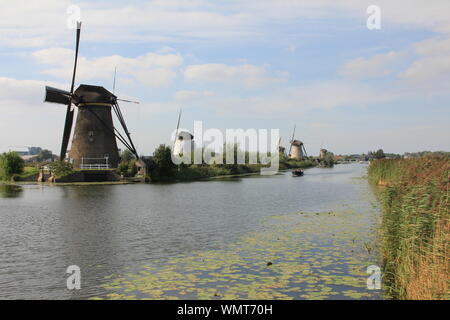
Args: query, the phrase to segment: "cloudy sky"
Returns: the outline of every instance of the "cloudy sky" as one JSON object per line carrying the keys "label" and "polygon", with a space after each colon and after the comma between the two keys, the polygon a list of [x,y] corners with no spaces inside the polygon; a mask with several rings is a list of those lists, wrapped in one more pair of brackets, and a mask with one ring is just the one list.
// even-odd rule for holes
{"label": "cloudy sky", "polygon": [[[285,144],[289,140],[294,124],[298,126],[296,137],[304,141],[308,152],[316,155],[322,146],[336,153],[359,153],[378,148],[397,153],[426,150],[450,150],[450,0],[227,0],[82,1],[56,0],[0,0],[0,151],[7,151],[12,146],[41,146],[59,153],[65,113],[65,106],[43,103],[45,84],[69,90],[70,84],[75,32],[67,27],[73,19],[73,5],[80,7],[83,23],[77,84],[86,83],[100,85],[112,90],[114,67],[118,69],[116,92],[119,97],[139,99],[140,105],[122,103],[121,107],[140,154],[151,154],[157,145],[168,142],[176,124],[178,109],[183,108],[182,127],[192,129],[194,120],[202,120],[204,128],[279,128]],[[366,25],[368,7],[373,3],[381,7],[381,30],[369,30]]]}

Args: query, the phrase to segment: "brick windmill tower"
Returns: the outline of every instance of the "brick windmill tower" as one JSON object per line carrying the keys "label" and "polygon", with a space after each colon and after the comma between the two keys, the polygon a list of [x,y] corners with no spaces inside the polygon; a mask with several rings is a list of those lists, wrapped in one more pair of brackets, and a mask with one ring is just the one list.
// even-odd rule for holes
{"label": "brick windmill tower", "polygon": [[294,126],[294,129],[291,141],[290,140],[290,145],[289,158],[294,159],[302,160],[303,158],[307,157],[306,148],[305,150],[304,144],[302,141],[298,140],[294,140],[296,126]]}
{"label": "brick windmill tower", "polygon": [[[132,101],[118,99],[115,95],[104,88],[100,86],[82,84],[74,91],[79,44],[81,29],[81,22],[78,22],[77,27],[75,59],[70,92],[46,86],[46,91],[45,102],[62,104],[67,106],[66,116],[60,156],[61,161],[65,160],[72,128],[75,108],[74,106],[78,108],[77,118],[69,156],[74,168],[81,169],[98,169],[117,168],[119,161],[119,155],[116,138],[139,159],[139,157],[123,117],[118,101]],[[113,124],[112,110],[114,112],[126,135],[121,134]]]}

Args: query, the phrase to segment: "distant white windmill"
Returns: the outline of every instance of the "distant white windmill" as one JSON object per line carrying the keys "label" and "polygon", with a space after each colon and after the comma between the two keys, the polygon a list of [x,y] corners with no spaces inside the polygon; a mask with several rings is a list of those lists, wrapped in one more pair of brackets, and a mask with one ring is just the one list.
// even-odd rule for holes
{"label": "distant white windmill", "polygon": [[193,152],[194,148],[194,136],[190,133],[187,131],[180,131],[179,133],[179,128],[181,117],[182,112],[181,107],[180,109],[175,136],[173,145],[172,150],[173,150],[173,154],[177,156]]}
{"label": "distant white windmill", "polygon": [[307,155],[306,150],[302,141],[298,140],[294,140],[296,126],[294,126],[294,129],[291,141],[290,140],[290,145],[289,158],[294,159],[298,159],[300,160],[306,157],[307,157]]}

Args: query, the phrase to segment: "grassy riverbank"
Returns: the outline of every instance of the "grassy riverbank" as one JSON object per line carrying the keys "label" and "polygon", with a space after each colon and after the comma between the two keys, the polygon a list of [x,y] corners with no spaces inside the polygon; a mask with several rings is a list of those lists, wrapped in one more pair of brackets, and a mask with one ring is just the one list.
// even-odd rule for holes
{"label": "grassy riverbank", "polygon": [[379,189],[379,195],[383,205],[382,240],[384,267],[384,280],[385,290],[389,297],[396,299],[448,299],[448,280],[450,276],[448,261],[450,257],[448,246],[450,235],[448,192],[450,167],[450,157],[434,157],[430,156],[416,159],[378,160],[372,162],[369,168],[369,180],[373,183],[384,187]]}
{"label": "grassy riverbank", "polygon": [[[201,165],[182,165],[174,167],[173,170],[165,171],[164,174],[160,174],[156,173],[151,176],[153,181],[189,181],[205,179],[216,177],[246,175],[259,173],[263,167],[268,167],[259,164],[227,165],[210,165],[205,164]],[[280,165],[279,169],[282,170],[301,168],[308,168],[316,166],[315,162],[307,160],[304,161],[290,160],[288,161],[280,161]]]}
{"label": "grassy riverbank", "polygon": [[[230,146],[233,150],[233,164],[209,164],[205,163],[201,164],[183,164],[177,165],[172,162],[172,150],[168,146],[160,145],[154,152],[152,157],[144,158],[147,170],[147,174],[151,181],[157,182],[166,181],[190,181],[225,176],[248,175],[254,173],[259,173],[263,167],[269,167],[269,165],[262,165],[260,162],[260,154],[254,154],[257,164],[248,164],[252,158],[250,153],[244,153],[244,164],[239,164],[238,153],[238,145]],[[279,169],[284,170],[296,168],[306,168],[318,165],[318,162],[311,158],[300,161],[292,159],[289,159],[285,156],[280,156],[279,163]],[[226,152],[220,155],[216,155],[216,158],[221,160],[220,162],[224,163],[228,162]],[[195,158],[192,155],[192,160]]]}

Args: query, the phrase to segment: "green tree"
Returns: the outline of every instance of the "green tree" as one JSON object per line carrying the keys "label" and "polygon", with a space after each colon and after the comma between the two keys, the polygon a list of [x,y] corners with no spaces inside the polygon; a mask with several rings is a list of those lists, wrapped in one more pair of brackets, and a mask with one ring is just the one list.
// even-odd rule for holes
{"label": "green tree", "polygon": [[135,164],[136,160],[136,158],[132,152],[127,149],[120,154],[121,161],[118,166],[117,171],[121,174],[126,177],[131,177],[135,176],[138,170]]}
{"label": "green tree", "polygon": [[129,166],[128,162],[122,161],[121,161],[118,166],[117,171],[121,174],[125,176],[125,174],[126,176],[129,168]]}
{"label": "green tree", "polygon": [[73,173],[73,168],[71,164],[65,161],[56,161],[49,164],[48,165],[49,169],[51,170],[54,175],[54,176],[59,178],[70,174]]}
{"label": "green tree", "polygon": [[43,150],[42,150],[38,153],[37,158],[38,161],[43,162],[41,161],[51,160],[53,156],[52,152],[46,149],[45,149]]}
{"label": "green tree", "polygon": [[24,168],[24,162],[23,160],[17,153],[13,152],[9,152],[7,153],[3,153],[0,157],[0,179],[3,180],[9,180],[16,174],[20,174],[23,172]]}
{"label": "green tree", "polygon": [[[228,144],[224,144],[223,151],[223,158],[224,168],[228,169],[233,174],[239,173],[238,156],[239,152],[243,152],[239,149],[239,144],[237,143],[226,143]],[[232,163],[227,163],[227,154],[233,155],[233,159],[231,159]]]}
{"label": "green tree", "polygon": [[127,149],[121,152],[120,157],[120,158],[122,162],[130,162],[130,161],[135,159],[135,157],[133,153]]}
{"label": "green tree", "polygon": [[381,159],[386,157],[384,152],[383,149],[378,149],[373,155],[375,159]]}
{"label": "green tree", "polygon": [[335,163],[334,156],[335,155],[331,152],[327,152],[323,159],[321,161],[321,166],[326,167],[333,167]]}
{"label": "green tree", "polygon": [[119,173],[126,177],[134,177],[138,171],[138,170],[135,164],[135,160],[133,159],[129,161],[124,161],[120,162],[118,167],[117,170]]}
{"label": "green tree", "polygon": [[176,165],[173,163],[171,153],[172,153],[171,148],[165,145],[161,145],[154,151],[152,159],[154,165],[152,174],[161,177],[169,177],[173,175]]}

